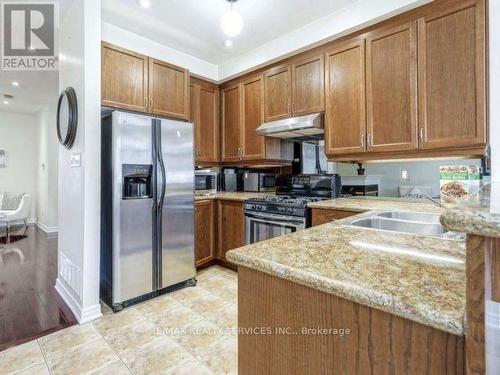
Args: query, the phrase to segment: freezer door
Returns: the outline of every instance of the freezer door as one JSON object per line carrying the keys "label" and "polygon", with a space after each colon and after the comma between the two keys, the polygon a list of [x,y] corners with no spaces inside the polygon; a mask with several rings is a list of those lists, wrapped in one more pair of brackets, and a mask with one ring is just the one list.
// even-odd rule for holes
{"label": "freezer door", "polygon": [[159,270],[161,283],[161,289],[195,277],[194,226],[194,164],[193,125],[189,123],[162,119],[159,120],[158,133],[159,143],[157,147],[160,158],[158,165],[159,202],[160,208],[159,212],[161,233],[161,266]]}
{"label": "freezer door", "polygon": [[154,120],[150,117],[115,111],[112,116],[113,135],[112,139],[113,165],[113,247],[113,303],[119,303],[149,293],[153,291],[153,211],[154,205],[153,198],[142,192],[137,195],[137,189],[132,189],[131,193],[139,196],[127,199],[126,195],[130,193],[124,186],[125,174],[130,175],[145,173],[148,165],[153,169],[153,141],[152,132]]}

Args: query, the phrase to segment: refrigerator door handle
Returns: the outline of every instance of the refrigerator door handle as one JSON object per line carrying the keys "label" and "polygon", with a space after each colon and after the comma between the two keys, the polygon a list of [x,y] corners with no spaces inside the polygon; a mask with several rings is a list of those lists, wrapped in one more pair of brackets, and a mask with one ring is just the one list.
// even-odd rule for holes
{"label": "refrigerator door handle", "polygon": [[[162,153],[161,142],[158,142],[157,148],[158,146],[157,157],[161,172],[161,192],[159,196],[158,209],[159,214],[160,212],[160,218],[164,202],[166,191],[166,172],[165,165],[163,160]],[[159,139],[161,139],[161,135],[160,133]]]}

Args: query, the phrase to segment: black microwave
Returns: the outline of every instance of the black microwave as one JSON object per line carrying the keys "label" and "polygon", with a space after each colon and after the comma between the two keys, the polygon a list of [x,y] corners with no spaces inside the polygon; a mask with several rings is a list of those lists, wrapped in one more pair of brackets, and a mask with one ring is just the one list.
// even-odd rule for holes
{"label": "black microwave", "polygon": [[198,194],[213,194],[217,193],[218,187],[218,172],[196,171],[195,174],[195,192]]}

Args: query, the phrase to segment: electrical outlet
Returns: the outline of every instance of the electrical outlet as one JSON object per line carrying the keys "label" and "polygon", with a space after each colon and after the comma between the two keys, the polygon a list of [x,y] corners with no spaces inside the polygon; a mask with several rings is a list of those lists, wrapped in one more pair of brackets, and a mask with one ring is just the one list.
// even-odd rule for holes
{"label": "electrical outlet", "polygon": [[401,180],[404,181],[408,181],[410,177],[408,169],[404,168],[402,168],[401,171]]}
{"label": "electrical outlet", "polygon": [[79,154],[72,154],[70,157],[70,164],[71,168],[80,167],[81,165],[81,154],[77,153]]}

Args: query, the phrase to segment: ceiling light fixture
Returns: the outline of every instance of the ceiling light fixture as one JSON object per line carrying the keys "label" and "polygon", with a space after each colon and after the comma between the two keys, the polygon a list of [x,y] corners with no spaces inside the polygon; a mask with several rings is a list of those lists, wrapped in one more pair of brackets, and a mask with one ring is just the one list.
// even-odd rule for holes
{"label": "ceiling light fixture", "polygon": [[12,86],[17,87],[19,86],[19,82],[15,81],[13,81],[12,84]]}
{"label": "ceiling light fixture", "polygon": [[223,32],[230,37],[234,37],[238,35],[242,31],[243,25],[243,20],[240,14],[233,10],[233,4],[238,0],[227,0],[230,4],[230,10],[223,14],[220,20],[220,24]]}
{"label": "ceiling light fixture", "polygon": [[232,40],[229,40],[229,39],[225,41],[224,44],[226,48],[231,48],[233,44]]}
{"label": "ceiling light fixture", "polygon": [[4,105],[8,105],[10,103],[6,100],[4,100],[3,103]]}
{"label": "ceiling light fixture", "polygon": [[139,5],[144,8],[150,8],[151,4],[150,0],[138,0]]}

